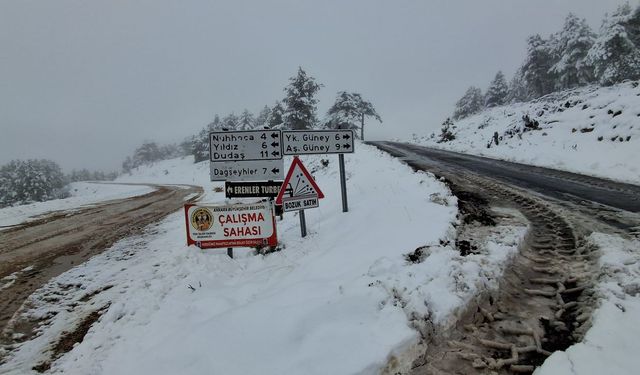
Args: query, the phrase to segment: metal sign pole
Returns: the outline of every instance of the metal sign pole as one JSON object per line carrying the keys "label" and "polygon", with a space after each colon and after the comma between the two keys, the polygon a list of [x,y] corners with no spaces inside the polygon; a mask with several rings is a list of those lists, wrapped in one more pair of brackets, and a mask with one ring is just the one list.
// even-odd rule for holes
{"label": "metal sign pole", "polygon": [[233,259],[233,248],[227,248],[227,253],[229,257]]}
{"label": "metal sign pole", "polygon": [[306,221],[304,211],[305,210],[299,210],[300,223],[301,229],[301,237],[305,238],[307,234]]}
{"label": "metal sign pole", "polygon": [[347,187],[346,189],[346,176],[345,169],[344,154],[339,154],[339,162],[340,178],[342,198],[342,207],[343,207],[342,211],[344,212],[348,212]]}

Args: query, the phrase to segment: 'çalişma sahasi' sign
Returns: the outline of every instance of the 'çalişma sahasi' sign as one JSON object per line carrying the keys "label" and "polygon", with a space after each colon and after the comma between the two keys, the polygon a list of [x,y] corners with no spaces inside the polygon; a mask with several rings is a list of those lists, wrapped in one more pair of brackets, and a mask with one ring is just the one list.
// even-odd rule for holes
{"label": "'\u00e7ali\u015fma sahasi' sign", "polygon": [[277,246],[277,241],[275,219],[271,202],[261,202],[249,204],[241,204],[222,206],[185,205],[185,216],[187,227],[187,239],[188,245],[196,245],[202,248],[234,247]]}

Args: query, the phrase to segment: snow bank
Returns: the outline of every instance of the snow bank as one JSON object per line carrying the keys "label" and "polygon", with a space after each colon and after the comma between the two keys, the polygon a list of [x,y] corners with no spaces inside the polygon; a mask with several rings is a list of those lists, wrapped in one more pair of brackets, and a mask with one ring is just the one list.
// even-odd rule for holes
{"label": "snow bank", "polygon": [[[39,337],[20,345],[0,371],[23,373],[34,365],[34,358],[46,359],[49,345],[86,315],[106,306],[105,312],[79,345],[52,364],[52,373],[131,374],[353,374],[378,372],[392,355],[397,355],[420,340],[415,326],[427,321],[438,324],[467,302],[480,289],[491,286],[523,234],[523,229],[502,228],[505,240],[487,243],[488,253],[463,257],[452,247],[457,202],[444,184],[428,174],[415,172],[392,157],[372,147],[358,143],[355,154],[346,156],[350,213],[342,213],[336,155],[328,157],[329,167],[323,167],[319,157],[301,158],[326,196],[317,208],[306,211],[309,236],[301,239],[297,214],[288,212],[277,227],[283,250],[266,256],[254,256],[250,249],[235,249],[236,259],[227,258],[225,249],[203,251],[185,244],[184,215],[179,212],[148,228],[143,235],[118,242],[113,248],[60,276],[32,296],[35,308],[26,314],[47,319]],[[175,159],[144,168],[121,180],[203,185],[208,203],[225,203],[224,193],[214,191],[222,184],[208,182],[208,163],[190,164],[188,160]],[[425,245],[429,256],[421,263],[409,263],[403,255]],[[56,303],[45,302],[55,295]]]}
{"label": "snow bank", "polygon": [[640,367],[640,358],[637,351],[637,340],[640,335],[640,255],[637,250],[640,246],[640,241],[625,240],[616,236],[594,233],[587,240],[601,249],[599,264],[600,273],[596,288],[601,298],[601,304],[595,311],[592,317],[592,326],[581,343],[575,344],[563,352],[554,352],[534,374],[539,375],[571,374],[578,375],[599,375],[603,374],[630,375],[637,374]]}
{"label": "snow bank", "polygon": [[[432,147],[563,170],[633,183],[640,184],[640,166],[638,162],[640,155],[640,89],[637,81],[604,88],[592,87],[552,94],[528,103],[520,103],[488,109],[478,114],[456,122],[451,130],[456,140],[437,144],[439,130],[431,138],[423,137],[414,141]],[[538,123],[539,129],[533,130],[526,129],[523,119],[525,115]],[[495,132],[499,137],[498,146],[493,140]]]}
{"label": "snow bank", "polygon": [[120,185],[108,183],[75,182],[68,185],[71,197],[67,198],[10,207],[0,208],[0,231],[3,227],[12,226],[27,221],[32,218],[54,211],[66,211],[80,208],[87,205],[110,200],[126,198],[151,193],[154,189],[148,186]]}
{"label": "snow bank", "polygon": [[131,183],[175,184],[193,185],[205,187],[212,186],[209,176],[209,166],[206,162],[195,164],[193,156],[187,156],[180,158],[165,160],[143,165],[133,169],[128,173],[120,175],[114,182]]}

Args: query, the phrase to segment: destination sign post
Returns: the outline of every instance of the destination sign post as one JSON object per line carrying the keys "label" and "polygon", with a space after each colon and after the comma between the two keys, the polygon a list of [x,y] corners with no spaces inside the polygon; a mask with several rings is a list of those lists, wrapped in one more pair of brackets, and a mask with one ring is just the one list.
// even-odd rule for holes
{"label": "destination sign post", "polygon": [[[212,181],[225,181],[225,194],[227,198],[269,198],[270,202],[261,202],[248,205],[216,206],[204,206],[186,205],[187,242],[203,248],[218,247],[227,247],[229,256],[233,257],[233,247],[277,246],[273,198],[278,208],[284,211],[299,211],[302,238],[307,235],[304,209],[319,207],[319,201],[324,195],[297,155],[324,154],[338,154],[339,162],[343,212],[348,212],[344,153],[354,153],[354,133],[350,129],[287,131],[265,129],[245,131],[218,131],[209,133],[210,157],[210,176]],[[285,178],[283,155],[294,155],[294,160]]]}
{"label": "destination sign post", "polygon": [[282,131],[283,141],[283,155],[289,155],[318,154],[329,154],[354,153],[353,131],[345,129],[343,130],[322,130],[300,131]]}
{"label": "destination sign post", "polygon": [[282,180],[284,177],[284,159],[278,160],[242,161],[214,162],[210,162],[210,171],[211,181],[253,181],[276,180]]}
{"label": "destination sign post", "polygon": [[210,160],[213,162],[238,161],[277,160],[282,159],[281,142],[280,144],[281,132],[278,130],[251,130],[249,131],[230,131],[214,132],[210,133]]}
{"label": "destination sign post", "polygon": [[273,180],[282,180],[284,175],[284,164],[282,150],[280,130],[253,130],[249,131],[222,131],[210,133],[210,176],[212,181],[250,181]]}
{"label": "destination sign post", "polygon": [[339,160],[340,177],[343,212],[348,212],[348,205],[346,183],[346,175],[344,157],[344,153],[354,153],[354,137],[353,130],[347,129],[340,129],[336,130],[321,130],[299,131],[282,131],[283,155],[290,155],[317,154],[338,154]]}

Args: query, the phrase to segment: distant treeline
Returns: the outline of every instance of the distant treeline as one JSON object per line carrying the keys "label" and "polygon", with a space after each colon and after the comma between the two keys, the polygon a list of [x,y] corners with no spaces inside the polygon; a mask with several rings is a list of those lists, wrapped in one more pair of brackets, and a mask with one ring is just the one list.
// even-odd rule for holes
{"label": "distant treeline", "polygon": [[300,67],[295,75],[289,79],[289,84],[284,88],[285,96],[282,100],[278,100],[271,106],[266,105],[255,115],[247,109],[238,115],[232,112],[222,117],[216,114],[211,122],[202,128],[200,132],[187,138],[179,144],[159,145],[154,142],[145,142],[135,150],[133,155],[126,158],[122,166],[124,171],[128,172],[141,165],[181,156],[193,155],[196,163],[209,159],[209,141],[208,136],[210,132],[226,130],[281,129],[303,130],[308,129],[349,129],[360,130],[360,137],[363,133],[364,118],[371,118],[383,122],[371,103],[363,99],[359,93],[342,91],[338,92],[335,102],[328,111],[323,121],[319,120],[317,114],[317,102],[316,95],[323,85],[318,83]]}
{"label": "distant treeline", "polygon": [[112,180],[117,177],[117,172],[106,173],[99,171],[92,172],[86,169],[74,170],[69,174],[65,175],[59,165],[53,161],[44,159],[30,159],[28,160],[14,160],[0,167],[0,207],[64,198],[69,195],[66,186],[69,182],[84,181],[97,181]]}
{"label": "distant treeline", "polygon": [[484,109],[511,103],[532,100],[554,92],[595,84],[606,86],[615,84],[623,81],[640,79],[640,7],[634,9],[627,2],[610,15],[605,15],[598,33],[594,32],[585,21],[572,13],[567,16],[562,30],[545,38],[537,34],[527,38],[527,54],[524,61],[508,84],[502,72],[498,72],[484,94],[480,88],[472,86],[456,104],[452,119],[458,120],[479,112]]}

